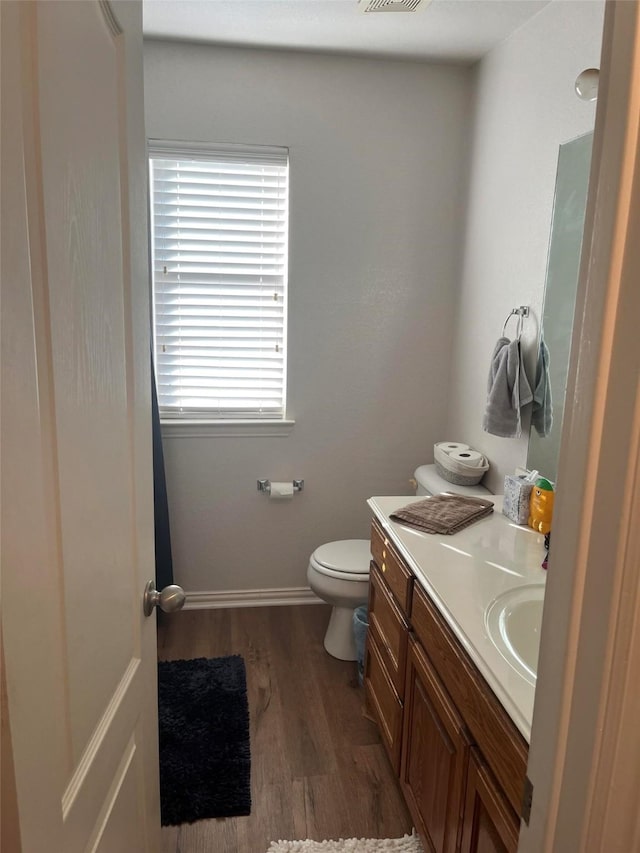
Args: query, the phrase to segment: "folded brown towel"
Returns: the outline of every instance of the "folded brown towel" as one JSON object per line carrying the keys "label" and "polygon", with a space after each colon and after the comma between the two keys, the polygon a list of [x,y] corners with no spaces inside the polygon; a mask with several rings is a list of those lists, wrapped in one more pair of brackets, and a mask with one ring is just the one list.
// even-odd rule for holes
{"label": "folded brown towel", "polygon": [[432,534],[454,534],[480,519],[487,516],[493,512],[493,502],[480,498],[471,498],[460,495],[441,494],[410,504],[390,514],[390,518]]}

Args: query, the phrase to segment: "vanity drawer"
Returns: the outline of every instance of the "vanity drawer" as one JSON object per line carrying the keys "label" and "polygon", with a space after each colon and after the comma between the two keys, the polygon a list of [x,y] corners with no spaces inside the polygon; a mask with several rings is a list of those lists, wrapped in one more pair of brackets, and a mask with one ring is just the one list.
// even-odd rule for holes
{"label": "vanity drawer", "polygon": [[382,529],[374,519],[371,530],[371,552],[374,561],[381,572],[385,582],[393,594],[405,614],[409,613],[413,576],[397,553]]}
{"label": "vanity drawer", "polygon": [[403,700],[408,637],[408,624],[383,581],[380,572],[376,566],[372,564],[370,576],[369,609],[369,629],[375,633],[375,638],[390,678],[400,699]]}
{"label": "vanity drawer", "polygon": [[387,750],[394,771],[399,774],[402,727],[403,706],[388,676],[382,656],[373,632],[369,631],[367,637],[367,649],[364,678],[365,693],[368,707],[377,720],[382,740]]}
{"label": "vanity drawer", "polygon": [[521,807],[526,769],[528,750],[527,744],[500,703],[457,640],[451,630],[421,587],[417,583],[413,591],[410,621],[415,633],[465,721],[470,731],[493,771],[513,808],[519,813]]}

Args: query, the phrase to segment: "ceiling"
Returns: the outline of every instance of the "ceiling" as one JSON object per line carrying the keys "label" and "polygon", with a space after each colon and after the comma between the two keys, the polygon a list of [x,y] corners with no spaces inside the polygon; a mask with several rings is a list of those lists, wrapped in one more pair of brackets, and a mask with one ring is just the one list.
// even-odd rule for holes
{"label": "ceiling", "polygon": [[144,37],[174,39],[226,45],[332,52],[425,60],[473,63],[540,11],[551,0],[435,0],[414,12],[377,12],[364,14],[357,0],[144,0]]}

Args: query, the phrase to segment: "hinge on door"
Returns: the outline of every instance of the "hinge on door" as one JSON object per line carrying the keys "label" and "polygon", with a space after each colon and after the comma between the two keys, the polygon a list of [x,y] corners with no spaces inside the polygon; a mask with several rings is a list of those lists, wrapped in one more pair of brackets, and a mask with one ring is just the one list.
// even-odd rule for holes
{"label": "hinge on door", "polygon": [[529,825],[532,805],[534,787],[528,776],[526,776],[525,780],[521,812],[521,816],[527,825]]}

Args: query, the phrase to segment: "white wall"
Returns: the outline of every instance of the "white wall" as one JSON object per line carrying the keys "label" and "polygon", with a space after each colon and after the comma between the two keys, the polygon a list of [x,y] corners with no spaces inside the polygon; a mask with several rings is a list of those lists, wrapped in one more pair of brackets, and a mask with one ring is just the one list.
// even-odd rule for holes
{"label": "white wall", "polygon": [[488,54],[477,68],[472,157],[462,283],[457,318],[447,436],[467,442],[486,453],[493,466],[486,479],[491,490],[501,492],[505,473],[526,462],[528,429],[521,439],[502,439],[483,432],[481,426],[486,397],[486,381],[491,352],[510,308],[524,304],[530,305],[534,316],[527,322],[525,344],[531,361],[534,354],[542,305],[559,144],[593,129],[596,105],[579,100],[574,91],[575,78],[585,68],[599,66],[604,4],[600,0],[561,2],[555,0],[512,36]]}
{"label": "white wall", "polygon": [[[415,466],[432,459],[432,444],[444,437],[445,415],[450,392],[449,369],[459,266],[470,115],[471,72],[461,68],[377,60],[149,42],[145,46],[146,114],[148,137],[289,146],[291,167],[290,236],[289,413],[297,422],[287,438],[170,438],[165,446],[176,577],[187,590],[223,590],[304,586],[308,555],[319,544],[333,539],[368,536],[368,495],[406,493]],[[305,478],[305,492],[287,503],[272,503],[256,491],[256,478]]]}

